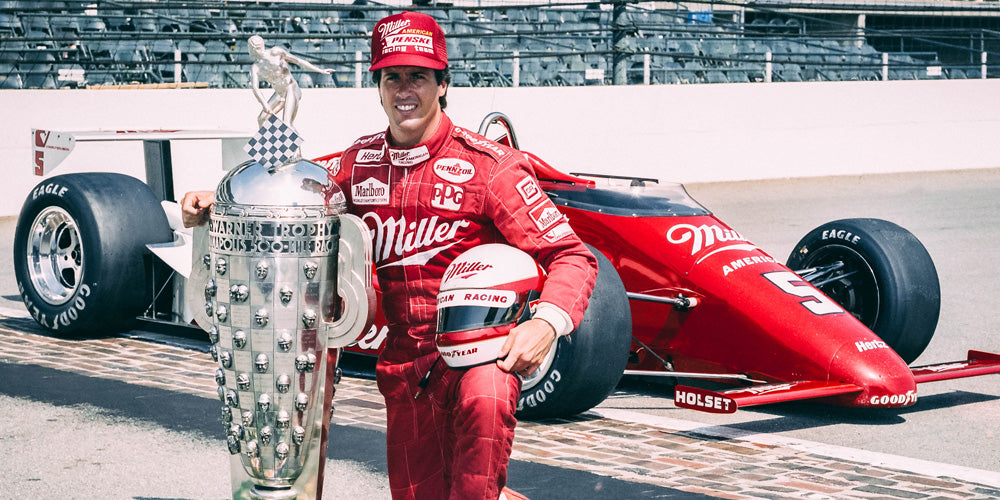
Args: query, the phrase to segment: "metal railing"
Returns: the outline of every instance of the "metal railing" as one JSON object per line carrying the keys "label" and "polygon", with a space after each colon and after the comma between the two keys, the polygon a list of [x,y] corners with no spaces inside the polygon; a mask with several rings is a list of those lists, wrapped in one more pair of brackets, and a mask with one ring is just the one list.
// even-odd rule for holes
{"label": "metal railing", "polygon": [[[518,7],[428,8],[448,32],[454,86],[580,85],[855,80],[880,80],[904,78],[983,78],[1000,75],[994,46],[1000,49],[1000,32],[990,29],[897,31],[871,30],[862,35],[848,25],[816,37],[801,28],[815,22],[811,15],[802,15],[794,32],[773,33],[772,24],[746,23],[746,13],[718,15],[695,12],[678,4],[673,9],[645,10],[621,1],[590,8],[593,4]],[[203,84],[222,87],[244,85],[250,60],[244,40],[252,34],[263,34],[270,45],[281,44],[296,54],[337,71],[332,79],[310,75],[309,84],[323,86],[367,86],[367,43],[372,24],[389,10],[386,5],[293,4],[286,8],[247,3],[100,2],[90,11],[60,16],[76,17],[77,31],[66,19],[49,21],[49,32],[28,30],[54,14],[41,7],[25,10],[0,9],[0,14],[23,20],[20,34],[0,21],[0,87],[23,88],[27,82],[44,87],[69,87],[99,84]],[[923,50],[878,52],[867,40],[906,36]],[[941,60],[938,52],[925,47],[961,52],[963,61]],[[95,19],[101,19],[105,31],[85,31],[82,26]],[[755,11],[756,15],[776,15],[775,6]],[[710,1],[709,6],[736,5]],[[151,25],[168,31],[152,31]]]}

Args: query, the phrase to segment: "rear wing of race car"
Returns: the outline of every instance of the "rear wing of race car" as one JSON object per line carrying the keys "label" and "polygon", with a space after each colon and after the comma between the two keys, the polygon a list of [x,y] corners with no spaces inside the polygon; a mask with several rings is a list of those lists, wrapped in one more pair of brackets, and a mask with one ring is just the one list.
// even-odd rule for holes
{"label": "rear wing of race car", "polygon": [[34,175],[39,176],[49,175],[73,150],[77,142],[122,141],[142,140],[148,144],[167,142],[173,140],[203,140],[218,139],[223,141],[223,151],[242,151],[242,147],[251,135],[246,132],[217,130],[170,130],[166,129],[144,130],[107,130],[85,131],[57,131],[41,129],[32,129],[32,150]]}
{"label": "rear wing of race car", "polygon": [[162,199],[172,198],[172,168],[170,150],[170,141],[181,140],[219,140],[224,165],[236,165],[248,158],[242,147],[252,135],[244,131],[208,130],[172,130],[166,129],[140,130],[57,131],[42,129],[32,129],[32,166],[34,175],[41,176],[48,175],[67,158],[79,142],[138,141],[143,141],[147,182]]}
{"label": "rear wing of race car", "polygon": [[[713,413],[734,413],[739,408],[767,404],[828,397],[862,392],[864,388],[854,384],[839,382],[809,381],[798,381],[794,382],[769,384],[722,391],[716,391],[679,385],[675,389],[675,406],[683,408]],[[963,361],[940,363],[911,368],[915,383],[922,383],[1000,373],[1000,355],[981,351],[969,350],[967,359]]]}

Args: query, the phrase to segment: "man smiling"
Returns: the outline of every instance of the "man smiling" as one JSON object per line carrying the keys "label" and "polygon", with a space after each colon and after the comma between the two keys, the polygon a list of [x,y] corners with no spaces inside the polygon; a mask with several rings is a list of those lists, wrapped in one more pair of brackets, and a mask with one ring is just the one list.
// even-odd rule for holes
{"label": "man smiling", "polygon": [[446,95],[447,83],[438,84],[433,70],[415,66],[394,66],[381,70],[378,84],[382,105],[388,118],[394,144],[402,147],[413,146],[428,139],[430,134],[437,130],[442,115],[438,101]]}
{"label": "man smiling", "polygon": [[[444,111],[450,78],[444,33],[434,19],[424,14],[405,12],[380,20],[373,29],[371,70],[388,123],[387,131],[357,140],[343,155],[334,177],[347,194],[348,210],[362,217],[372,230],[375,261],[389,333],[377,366],[377,381],[387,405],[387,451],[390,488],[394,498],[486,500],[515,496],[504,488],[516,421],[514,417],[521,381],[516,375],[529,375],[536,371],[559,336],[569,334],[581,320],[594,284],[597,262],[561,216],[556,220],[542,220],[531,215],[555,207],[539,188],[527,159],[520,153],[452,124]],[[464,369],[451,369],[441,363],[435,343],[437,294],[446,267],[462,252],[485,243],[505,243],[529,253],[549,274],[533,318],[512,329],[497,362]]]}

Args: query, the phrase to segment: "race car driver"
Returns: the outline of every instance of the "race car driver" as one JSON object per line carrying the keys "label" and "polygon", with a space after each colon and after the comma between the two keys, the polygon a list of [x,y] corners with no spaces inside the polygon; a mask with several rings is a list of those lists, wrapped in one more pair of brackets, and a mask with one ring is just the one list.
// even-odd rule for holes
{"label": "race car driver", "polygon": [[[387,406],[387,453],[390,490],[394,499],[495,499],[503,497],[516,420],[514,416],[521,383],[518,375],[528,376],[538,368],[558,337],[569,334],[581,320],[596,278],[596,260],[540,189],[526,158],[520,153],[453,124],[444,111],[450,79],[444,34],[431,16],[405,11],[378,21],[372,34],[372,72],[389,125],[386,131],[360,138],[346,150],[331,173],[347,197],[348,211],[362,218],[371,230],[376,269],[389,331],[376,368],[377,384]],[[497,361],[457,371],[440,362],[434,339],[438,288],[448,263],[466,250],[485,243],[508,243],[528,253],[549,273],[533,317],[511,330]],[[212,193],[200,192],[184,196],[185,224],[193,225],[205,219]]]}

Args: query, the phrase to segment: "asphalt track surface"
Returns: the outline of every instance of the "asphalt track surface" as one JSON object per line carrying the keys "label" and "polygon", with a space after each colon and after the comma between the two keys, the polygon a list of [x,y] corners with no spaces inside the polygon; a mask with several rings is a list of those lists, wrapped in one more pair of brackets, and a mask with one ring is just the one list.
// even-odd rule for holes
{"label": "asphalt track surface", "polygon": [[[0,480],[0,496],[7,498],[133,498],[139,500],[228,498],[228,455],[222,442],[217,400],[90,377],[32,365],[0,363],[0,380],[18,382],[5,384],[0,397],[0,413],[7,428],[0,434],[0,446],[6,456],[21,455]],[[384,435],[376,431],[350,426],[334,426],[331,431],[334,441],[329,448],[325,498],[386,499]],[[606,498],[676,498],[693,499],[710,497],[634,482],[616,480],[585,472],[514,460],[509,467],[510,486],[536,498],[592,498],[597,490]]]}
{"label": "asphalt track surface", "polygon": [[[74,374],[37,366],[0,363],[0,469],[0,498],[56,498],[211,499],[228,497],[227,453],[220,437],[216,402],[203,398]],[[822,222],[847,217],[875,217],[889,219],[911,230],[927,247],[937,265],[942,287],[942,314],[934,340],[915,365],[963,359],[968,348],[1000,352],[1000,314],[995,309],[996,277],[1000,267],[1000,170],[971,171],[689,185],[689,192],[733,228],[781,261],[800,237]],[[922,385],[917,405],[901,411],[863,411],[800,403],[751,408],[732,415],[714,415],[673,408],[670,387],[637,379],[626,380],[595,412],[633,421],[665,421],[719,434],[764,435],[854,460],[883,461],[922,472],[940,469],[984,478],[999,489],[1000,458],[996,417],[1000,412],[1000,375]],[[510,469],[510,486],[535,498],[703,498],[707,496],[637,482],[621,481],[586,472],[514,460]],[[327,467],[328,493],[335,498],[388,498],[384,476],[384,437],[375,431],[343,425],[333,431],[347,446],[332,450]],[[10,264],[14,218],[0,219],[0,253],[7,265],[0,269],[0,312],[22,310]],[[15,320],[3,322],[30,331],[33,325]]]}

